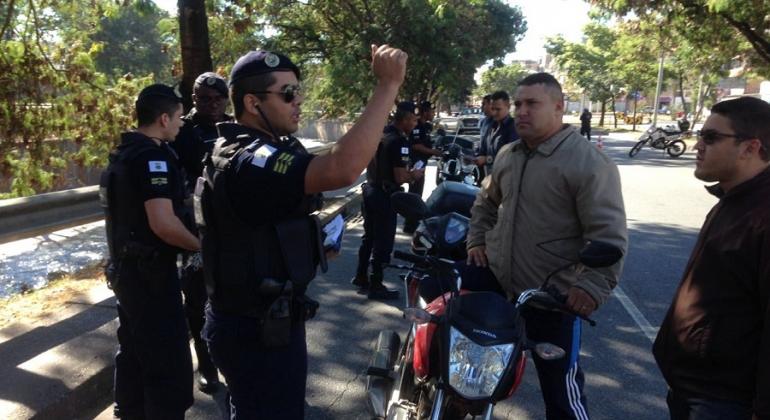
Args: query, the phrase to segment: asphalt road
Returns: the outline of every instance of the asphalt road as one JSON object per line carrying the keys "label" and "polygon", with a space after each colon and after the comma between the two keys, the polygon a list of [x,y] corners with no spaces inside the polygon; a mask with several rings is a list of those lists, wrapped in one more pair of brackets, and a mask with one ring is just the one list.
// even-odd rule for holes
{"label": "asphalt road", "polygon": [[[621,174],[629,227],[630,245],[620,286],[613,297],[593,315],[599,325],[584,328],[581,359],[585,372],[589,411],[593,419],[623,419],[658,420],[668,418],[665,401],[666,387],[650,352],[652,340],[669,304],[706,213],[716,201],[692,175],[694,156],[690,150],[678,159],[668,158],[659,151],[645,149],[632,159],[627,154],[637,135],[633,134],[604,139],[604,149],[618,164]],[[400,318],[399,304],[370,301],[355,292],[348,282],[355,269],[356,254],[362,232],[361,220],[353,220],[348,226],[341,256],[332,262],[328,272],[316,278],[308,292],[322,304],[318,317],[307,324],[310,373],[306,397],[306,418],[314,420],[349,419],[368,419],[364,391],[365,373],[372,348],[380,330],[391,329],[403,333],[408,325]],[[544,414],[534,367],[530,362],[519,390],[512,398],[498,405],[495,411],[495,419],[542,419]],[[222,395],[211,398],[198,392],[195,406],[188,412],[187,419],[220,419]],[[429,166],[427,175],[426,196],[432,187],[436,166]],[[398,231],[397,248],[406,249],[407,237]],[[391,272],[388,276],[392,285],[396,285],[397,273]],[[104,412],[99,418],[108,418]]]}

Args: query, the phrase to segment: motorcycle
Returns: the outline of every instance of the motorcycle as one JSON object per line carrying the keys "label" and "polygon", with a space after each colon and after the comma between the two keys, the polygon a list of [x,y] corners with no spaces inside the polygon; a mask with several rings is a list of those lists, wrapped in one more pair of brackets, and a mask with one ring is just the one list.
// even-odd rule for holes
{"label": "motorcycle", "polygon": [[[513,395],[521,381],[528,351],[532,351],[545,360],[564,358],[564,350],[550,343],[536,343],[527,338],[525,321],[520,312],[528,306],[574,313],[547,285],[549,278],[561,270],[574,267],[579,269],[609,266],[618,261],[623,254],[617,247],[596,241],[590,243],[581,251],[579,260],[549,274],[541,288],[524,291],[515,303],[495,292],[471,292],[462,288],[462,279],[450,257],[460,247],[464,247],[469,219],[456,213],[433,215],[427,205],[415,194],[397,193],[392,198],[394,209],[404,216],[422,218],[427,226],[417,244],[425,248],[412,250],[425,255],[396,251],[393,256],[412,264],[392,266],[409,271],[404,277],[407,293],[404,317],[412,322],[402,346],[399,334],[392,331],[381,331],[367,373],[366,388],[370,413],[374,419],[399,420],[461,418],[469,414],[491,420],[496,403]],[[438,284],[449,284],[449,288],[429,303],[420,296],[420,283],[431,277],[449,280]],[[584,318],[594,326],[592,319]]]}
{"label": "motorcycle", "polygon": [[634,157],[646,144],[655,149],[664,150],[672,157],[680,157],[686,150],[686,145],[683,140],[692,136],[692,132],[689,129],[691,124],[686,120],[677,121],[677,128],[671,125],[661,128],[651,125],[642,135],[639,140],[632,148],[629,152],[629,157]]}
{"label": "motorcycle", "polygon": [[437,167],[436,183],[437,185],[445,181],[451,181],[462,182],[469,185],[474,185],[478,186],[481,178],[481,174],[477,165],[474,149],[474,142],[466,138],[454,136],[451,140],[448,136],[444,136],[437,141],[438,147],[442,152],[442,156],[439,159]]}

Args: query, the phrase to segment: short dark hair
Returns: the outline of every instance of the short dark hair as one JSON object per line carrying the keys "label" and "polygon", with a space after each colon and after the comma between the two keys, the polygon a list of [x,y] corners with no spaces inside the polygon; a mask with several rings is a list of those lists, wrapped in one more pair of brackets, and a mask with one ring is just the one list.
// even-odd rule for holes
{"label": "short dark hair", "polygon": [[[764,161],[770,160],[770,112],[770,104],[757,98],[751,97],[739,97],[741,98],[723,101],[716,104],[711,108],[711,112],[718,114],[728,119],[732,128],[738,136],[744,139],[750,139],[755,138],[759,139],[762,145],[762,149],[759,154]],[[736,139],[737,142],[742,139]]]}
{"label": "short dark hair", "polygon": [[551,91],[554,98],[555,99],[563,100],[563,91],[561,85],[551,73],[542,72],[529,75],[517,83],[517,86],[531,86],[541,84]]}
{"label": "short dark hair", "polygon": [[173,115],[177,110],[182,101],[172,88],[168,86],[160,84],[154,84],[143,89],[140,93],[135,103],[135,107],[137,119],[137,126],[143,127],[154,124],[159,117],[164,114]]}
{"label": "short dark hair", "polygon": [[[240,79],[231,84],[230,89],[230,96],[234,113],[236,118],[240,118],[244,111],[243,99],[245,95],[254,92],[266,91],[272,85],[277,81],[272,72],[245,77]],[[267,95],[263,93],[255,94],[260,100],[265,100]]]}
{"label": "short dark hair", "polygon": [[393,121],[401,121],[405,118],[410,115],[415,115],[414,111],[409,109],[397,108],[393,115]]}
{"label": "short dark hair", "polygon": [[502,100],[507,101],[505,102],[510,102],[510,97],[508,93],[506,91],[500,90],[501,91],[497,91],[490,95],[490,97],[491,101]]}
{"label": "short dark hair", "polygon": [[492,95],[490,94],[488,94],[484,96],[483,95],[482,102],[487,102],[492,100]]}

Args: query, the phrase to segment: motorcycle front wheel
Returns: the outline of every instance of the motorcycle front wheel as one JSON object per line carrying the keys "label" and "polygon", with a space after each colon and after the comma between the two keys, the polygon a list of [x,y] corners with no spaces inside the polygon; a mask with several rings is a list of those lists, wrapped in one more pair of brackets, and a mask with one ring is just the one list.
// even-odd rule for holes
{"label": "motorcycle front wheel", "polygon": [[648,140],[648,137],[637,142],[632,148],[629,152],[629,157],[634,157],[642,148]]}
{"label": "motorcycle front wheel", "polygon": [[686,148],[686,144],[681,140],[675,140],[668,145],[666,149],[667,152],[670,156],[675,158],[681,156],[685,152]]}

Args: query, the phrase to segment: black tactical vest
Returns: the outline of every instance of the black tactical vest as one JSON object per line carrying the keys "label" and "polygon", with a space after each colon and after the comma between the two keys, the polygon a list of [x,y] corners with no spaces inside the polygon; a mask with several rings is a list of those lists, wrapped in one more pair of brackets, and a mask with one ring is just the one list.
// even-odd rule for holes
{"label": "black tactical vest", "polygon": [[[122,137],[122,143],[110,153],[108,167],[101,173],[99,194],[101,206],[105,214],[105,224],[110,260],[116,261],[128,255],[151,258],[162,252],[170,254],[176,251],[172,247],[164,243],[151,232],[145,216],[143,206],[137,204],[139,199],[136,195],[132,181],[130,170],[130,166],[133,160],[143,153],[156,148],[155,144],[150,141],[142,141],[142,135],[137,133],[124,133]],[[182,210],[180,204],[183,198],[181,189],[179,200],[174,200],[174,209],[176,214],[181,217]]]}
{"label": "black tactical vest", "polygon": [[[201,236],[205,278],[207,289],[212,307],[222,312],[247,316],[262,317],[274,296],[265,296],[260,287],[264,279],[270,279],[283,283],[291,279],[295,295],[300,295],[315,275],[317,265],[322,262],[323,251],[317,217],[310,214],[321,208],[321,194],[306,195],[299,206],[279,222],[256,225],[243,221],[233,209],[227,186],[231,182],[238,182],[233,167],[243,153],[254,153],[265,141],[243,126],[231,123],[222,123],[219,130],[222,137],[217,140],[211,155],[207,158],[202,177],[198,179],[195,191],[195,214]],[[282,144],[276,147],[308,153],[295,138],[290,144]],[[269,197],[265,197],[265,205],[269,205]]]}

